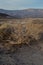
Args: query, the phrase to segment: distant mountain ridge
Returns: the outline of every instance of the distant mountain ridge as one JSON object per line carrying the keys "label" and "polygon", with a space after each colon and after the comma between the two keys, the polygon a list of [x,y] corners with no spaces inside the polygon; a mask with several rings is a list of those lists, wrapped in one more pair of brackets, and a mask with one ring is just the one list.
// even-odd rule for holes
{"label": "distant mountain ridge", "polygon": [[8,18],[12,16],[8,16],[10,15],[4,13],[0,13],[0,18]]}
{"label": "distant mountain ridge", "polygon": [[8,10],[0,9],[0,13],[9,15],[9,17],[16,18],[43,18],[43,9],[30,9],[18,10]]}

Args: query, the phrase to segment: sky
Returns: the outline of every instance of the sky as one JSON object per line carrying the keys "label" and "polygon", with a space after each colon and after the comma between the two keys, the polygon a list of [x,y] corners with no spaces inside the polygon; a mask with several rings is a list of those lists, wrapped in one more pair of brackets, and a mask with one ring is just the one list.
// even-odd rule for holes
{"label": "sky", "polygon": [[43,9],[43,0],[0,0],[0,9],[4,9],[11,10],[18,10],[31,8],[32,8],[38,9],[37,8],[41,9],[39,8]]}

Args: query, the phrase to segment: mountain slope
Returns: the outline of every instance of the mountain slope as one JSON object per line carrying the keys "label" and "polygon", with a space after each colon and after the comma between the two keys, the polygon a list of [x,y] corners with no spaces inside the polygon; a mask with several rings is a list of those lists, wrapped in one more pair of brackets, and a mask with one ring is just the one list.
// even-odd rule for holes
{"label": "mountain slope", "polygon": [[8,10],[0,9],[0,13],[4,13],[15,18],[43,18],[43,9],[31,9],[19,10]]}

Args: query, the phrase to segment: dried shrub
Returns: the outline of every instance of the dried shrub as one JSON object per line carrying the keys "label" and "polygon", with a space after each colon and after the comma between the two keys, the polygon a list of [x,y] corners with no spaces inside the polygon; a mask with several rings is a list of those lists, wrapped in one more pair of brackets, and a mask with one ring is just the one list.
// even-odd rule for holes
{"label": "dried shrub", "polygon": [[7,24],[5,25],[3,24],[0,28],[0,41],[3,41],[10,40],[10,35],[11,37],[12,32],[14,32],[14,28],[11,26]]}

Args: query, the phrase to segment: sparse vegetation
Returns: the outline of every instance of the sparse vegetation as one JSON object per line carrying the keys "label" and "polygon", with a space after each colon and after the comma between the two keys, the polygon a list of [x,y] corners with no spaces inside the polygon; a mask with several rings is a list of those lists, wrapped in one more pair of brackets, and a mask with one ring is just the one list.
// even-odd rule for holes
{"label": "sparse vegetation", "polygon": [[[41,59],[43,56],[43,52],[42,54],[43,50],[43,23],[42,25],[41,20],[43,20],[43,19],[37,18],[39,19],[28,18],[30,19],[26,18],[24,19],[6,19],[2,20],[1,18],[0,29],[0,64],[4,65],[2,64],[6,65],[6,64],[10,65],[8,64],[15,65],[24,65],[29,64],[29,65],[34,64],[34,61],[33,60],[35,60],[35,64],[37,64],[37,60],[38,61],[42,62]],[[30,62],[30,60],[32,60],[31,63]],[[39,23],[40,21],[40,25]],[[39,62],[38,63],[39,65]]]}
{"label": "sparse vegetation", "polygon": [[[38,33],[39,34],[41,31],[42,33],[43,25],[43,24],[36,24],[32,23],[33,21],[29,21],[29,22],[26,23],[25,18],[24,21],[25,23],[20,22],[20,19],[19,21],[18,19],[19,23],[18,23],[16,19],[16,22],[12,23],[8,23],[6,22],[5,24],[5,21],[2,25],[1,23],[0,30],[0,43],[3,43],[6,48],[9,47],[7,48],[10,48],[16,45],[17,46],[18,45],[25,44],[30,45],[28,44],[32,45],[34,42],[34,44],[38,41],[39,37]],[[34,19],[34,23],[35,21]],[[26,18],[26,20],[27,20],[27,19]],[[13,19],[13,21],[14,21],[14,20]],[[38,23],[38,20],[37,21]],[[7,47],[6,47],[6,46],[7,46]]]}

